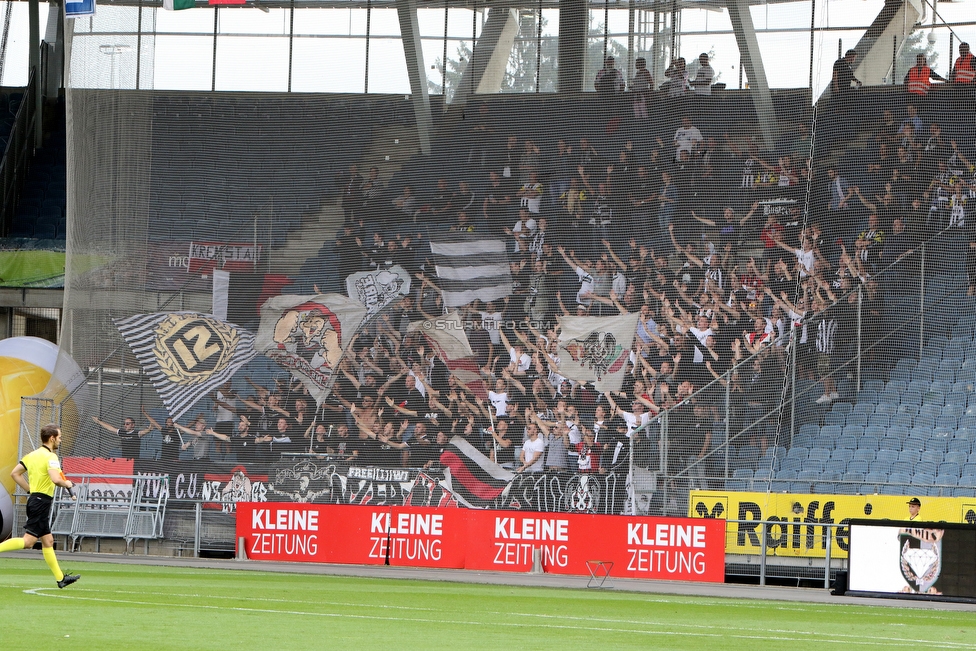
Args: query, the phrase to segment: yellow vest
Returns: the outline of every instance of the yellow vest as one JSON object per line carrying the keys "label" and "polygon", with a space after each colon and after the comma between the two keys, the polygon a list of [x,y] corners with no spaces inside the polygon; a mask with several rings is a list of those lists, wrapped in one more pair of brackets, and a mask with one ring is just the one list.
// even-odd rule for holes
{"label": "yellow vest", "polygon": [[43,446],[24,456],[20,462],[26,469],[31,493],[41,493],[54,497],[56,487],[49,475],[49,469],[60,470],[60,463],[57,455],[47,447]]}

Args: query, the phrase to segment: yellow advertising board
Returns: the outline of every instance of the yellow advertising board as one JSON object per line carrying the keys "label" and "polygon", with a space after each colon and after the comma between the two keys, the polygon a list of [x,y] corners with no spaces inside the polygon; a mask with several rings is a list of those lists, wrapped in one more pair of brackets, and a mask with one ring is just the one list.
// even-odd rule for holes
{"label": "yellow advertising board", "polygon": [[[689,518],[715,518],[736,521],[727,524],[726,553],[759,555],[761,551],[761,521],[770,521],[766,533],[767,555],[798,557],[825,557],[825,549],[829,539],[832,558],[847,558],[849,528],[845,525],[852,519],[908,520],[909,516],[907,502],[910,496],[876,495],[842,495],[767,493],[697,490],[690,493]],[[922,504],[918,519],[926,521],[976,524],[976,498],[920,497]],[[832,524],[842,525],[837,527],[824,526]]]}

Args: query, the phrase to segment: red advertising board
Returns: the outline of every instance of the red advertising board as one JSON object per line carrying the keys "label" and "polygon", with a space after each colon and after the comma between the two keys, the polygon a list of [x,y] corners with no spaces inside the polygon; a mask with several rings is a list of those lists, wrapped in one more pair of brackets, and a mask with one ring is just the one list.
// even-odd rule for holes
{"label": "red advertising board", "polygon": [[237,537],[244,537],[248,557],[254,560],[318,562],[352,564],[372,564],[499,571],[526,572],[532,567],[533,549],[542,549],[543,568],[550,573],[587,576],[586,561],[613,561],[613,576],[647,579],[724,582],[725,524],[723,520],[545,513],[411,507],[381,507],[280,503],[237,503]]}

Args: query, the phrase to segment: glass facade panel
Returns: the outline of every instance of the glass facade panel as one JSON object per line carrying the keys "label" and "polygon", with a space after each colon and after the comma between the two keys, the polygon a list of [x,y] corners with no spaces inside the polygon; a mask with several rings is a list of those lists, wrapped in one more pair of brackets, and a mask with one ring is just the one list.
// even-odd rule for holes
{"label": "glass facade panel", "polygon": [[252,37],[218,36],[216,60],[215,90],[228,91],[263,91],[282,92],[287,91],[288,71],[288,39],[284,37]]}

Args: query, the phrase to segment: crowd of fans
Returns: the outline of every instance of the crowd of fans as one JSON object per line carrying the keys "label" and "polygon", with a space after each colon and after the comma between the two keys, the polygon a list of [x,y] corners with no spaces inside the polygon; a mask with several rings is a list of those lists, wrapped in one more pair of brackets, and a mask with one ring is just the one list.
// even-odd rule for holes
{"label": "crowd of fans", "polygon": [[[975,168],[969,124],[947,128],[930,117],[931,97],[892,91],[884,105],[861,106],[862,115],[877,116],[868,131],[836,130],[824,123],[829,138],[816,137],[817,159],[812,166],[813,128],[805,121],[779,124],[781,138],[773,151],[763,151],[755,128],[729,119],[719,132],[697,125],[710,106],[694,93],[667,117],[647,122],[647,102],[656,92],[640,64],[632,84],[634,115],[604,115],[608,135],[546,137],[501,127],[485,103],[452,142],[457,165],[428,187],[385,188],[375,167],[363,177],[355,165],[340,179],[345,223],[334,241],[341,275],[399,264],[416,277],[415,290],[359,335],[341,363],[332,395],[318,411],[299,383],[283,382],[239,395],[226,386],[215,400],[217,416],[201,416],[192,427],[149,421],[170,443],[165,458],[209,455],[204,439],[239,462],[276,458],[280,452],[326,454],[354,463],[418,468],[436,466],[451,436],[461,436],[496,461],[521,473],[549,469],[604,473],[627,461],[633,431],[667,410],[667,445],[661,445],[656,425],[634,439],[635,463],[677,474],[691,465],[707,476],[717,472],[726,430],[734,447],[788,445],[789,434],[776,415],[790,373],[817,390],[801,399],[823,407],[839,399],[838,379],[849,376],[857,342],[879,375],[892,363],[885,306],[918,273],[916,247],[937,236],[939,265],[970,271],[970,296],[976,291]],[[427,241],[440,232],[467,233],[506,241],[514,292],[500,301],[472,303],[460,308],[482,377],[462,382],[408,323],[446,313]],[[558,318],[563,315],[608,316],[626,312],[639,314],[637,334],[622,391],[602,394],[558,374]],[[622,91],[622,74],[604,70],[598,82]],[[671,71],[670,82],[697,88],[681,71]],[[849,107],[857,95],[844,91],[833,105]],[[820,120],[842,119],[834,110]]]}

